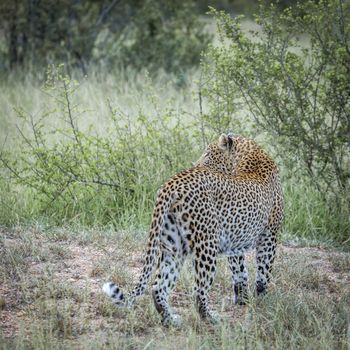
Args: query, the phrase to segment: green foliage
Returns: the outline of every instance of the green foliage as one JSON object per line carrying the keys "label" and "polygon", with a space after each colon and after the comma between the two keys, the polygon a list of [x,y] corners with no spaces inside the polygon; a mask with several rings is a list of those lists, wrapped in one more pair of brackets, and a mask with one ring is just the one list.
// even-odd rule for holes
{"label": "green foliage", "polygon": [[[258,132],[267,132],[283,151],[283,160],[290,170],[296,169],[309,176],[320,192],[326,194],[333,193],[338,196],[348,188],[350,180],[350,123],[350,11],[349,2],[329,0],[318,2],[308,1],[280,13],[275,5],[262,6],[256,21],[262,31],[246,33],[241,30],[241,16],[233,19],[227,14],[212,9],[211,13],[216,17],[220,39],[220,45],[209,48],[204,65],[205,78],[208,82],[201,92],[207,97],[211,108],[205,122],[212,128],[227,128],[231,125],[240,132],[242,128],[241,108],[251,116],[251,122]],[[246,127],[245,120],[244,129],[254,130]]]}
{"label": "green foliage", "polygon": [[[61,69],[49,69],[47,80],[43,90],[32,91],[33,78],[25,85],[12,82],[1,102],[9,112],[8,130],[2,129],[2,138],[8,133],[5,150],[0,151],[0,192],[0,225],[12,226],[17,224],[62,225],[66,223],[83,226],[144,227],[149,222],[156,192],[165,180],[179,171],[190,166],[198,157],[207,143],[215,139],[220,131],[220,123],[216,123],[217,130],[208,130],[210,119],[204,114],[207,106],[203,106],[202,119],[192,115],[198,107],[194,105],[188,89],[176,90],[169,86],[161,90],[167,75],[160,81],[142,80],[135,75],[131,81],[124,76],[106,76],[106,81],[102,83],[94,77],[80,84],[65,75]],[[345,250],[349,247],[348,195],[338,196],[338,206],[328,205],[307,179],[290,172],[289,167],[281,166],[286,206],[284,237],[291,235],[342,244]],[[16,107],[16,114],[10,110],[8,104],[23,105],[25,109]],[[242,131],[245,135],[252,131],[242,122]],[[12,98],[18,96],[31,96],[32,102],[22,99]],[[273,143],[262,146],[276,150]],[[236,130],[237,124],[226,124]],[[117,82],[122,88],[116,90]],[[119,97],[113,97],[116,91]]]}
{"label": "green foliage", "polygon": [[[18,110],[18,116],[31,130],[29,134],[25,132],[25,128],[19,130],[21,141],[20,154],[16,157],[9,153],[1,155],[1,161],[16,182],[34,190],[43,212],[58,223],[66,220],[75,219],[87,225],[112,223],[122,227],[124,218],[129,224],[134,218],[137,223],[148,221],[156,192],[165,179],[182,168],[190,165],[189,160],[193,160],[198,149],[187,127],[172,108],[156,109],[153,116],[146,115],[141,109],[136,117],[125,114],[110,104],[110,125],[106,134],[100,135],[94,131],[94,126],[90,125],[88,132],[82,132],[79,128],[79,118],[83,117],[85,112],[74,97],[80,84],[62,73],[62,69],[48,70],[48,79],[44,88],[45,92],[55,103],[55,108],[45,112],[39,117],[35,119],[24,111]],[[49,125],[54,119],[62,119],[59,127]],[[156,103],[154,96],[150,95],[150,103]]]}
{"label": "green foliage", "polygon": [[337,198],[337,205],[332,205],[324,201],[324,196],[311,185],[309,179],[300,179],[294,178],[287,180],[287,176],[284,176],[285,218],[283,228],[283,233],[285,238],[296,237],[317,242],[327,243],[345,250],[350,250],[350,243],[349,234],[350,230],[349,211],[350,193],[346,192]]}
{"label": "green foliage", "polygon": [[156,70],[161,67],[167,71],[183,72],[187,67],[198,66],[201,52],[206,48],[210,41],[210,37],[204,30],[204,23],[201,22],[196,14],[194,2],[190,0],[175,2],[168,0],[159,2],[151,0],[147,0],[132,20],[130,26],[126,29],[125,38],[121,44],[121,56],[125,65],[132,65],[139,69],[146,67],[152,70]]}
{"label": "green foliage", "polygon": [[146,68],[153,70],[164,69],[168,71],[182,72],[194,65],[198,65],[200,52],[206,47],[209,37],[198,17],[198,11],[193,0],[185,0],[175,4],[169,0],[156,1],[150,0],[144,2],[139,0],[127,1],[108,0],[98,1],[75,1],[29,0],[27,1],[2,1],[0,5],[0,34],[5,33],[0,38],[0,55],[4,63],[0,69],[12,70],[18,68],[33,70],[51,63],[65,63],[67,67],[78,67],[86,74],[92,64],[98,64],[110,69],[116,66],[132,66],[137,69]]}
{"label": "green foliage", "polygon": [[38,65],[46,64],[51,61],[68,62],[74,66],[78,66],[84,69],[92,57],[92,52],[97,36],[103,25],[110,25],[106,23],[107,15],[111,15],[112,8],[106,13],[108,1],[95,2],[89,1],[69,1],[65,0],[58,2],[49,0],[41,1],[30,0],[28,1],[5,1],[0,4],[1,28],[6,33],[5,40],[5,58],[8,68],[12,69],[18,67],[34,68]]}

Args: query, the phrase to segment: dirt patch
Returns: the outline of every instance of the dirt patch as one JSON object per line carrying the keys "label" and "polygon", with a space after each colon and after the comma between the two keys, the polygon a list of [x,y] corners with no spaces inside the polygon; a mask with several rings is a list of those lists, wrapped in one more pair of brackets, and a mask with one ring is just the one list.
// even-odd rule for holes
{"label": "dirt patch", "polygon": [[[135,280],[141,269],[141,263],[142,250],[125,255],[122,250],[115,247],[103,247],[99,249],[90,244],[81,245],[73,241],[51,241],[34,232],[22,233],[12,232],[8,234],[2,232],[3,236],[0,242],[0,252],[6,252],[10,259],[14,269],[16,269],[16,264],[21,264],[23,279],[29,280],[42,277],[51,270],[52,285],[59,283],[64,283],[77,291],[88,291],[91,297],[102,294],[101,288],[107,277],[109,264],[117,263],[121,264],[125,263],[125,269],[131,277],[131,281]],[[10,277],[0,284],[0,333],[4,338],[15,337],[21,323],[30,322],[25,311],[28,306],[21,303],[21,282],[17,280],[12,281]],[[36,248],[30,252],[28,246]],[[117,260],[109,257],[120,256]]]}
{"label": "dirt patch", "polygon": [[279,254],[286,254],[299,255],[306,259],[309,267],[311,267],[320,274],[324,274],[328,279],[336,284],[348,284],[350,281],[350,254],[348,253],[325,249],[326,248],[308,247],[290,247],[281,245],[283,246],[280,247],[281,251]]}
{"label": "dirt patch", "polygon": [[[28,264],[26,271],[27,276],[39,277],[49,268],[51,269],[53,282],[65,283],[74,289],[88,291],[93,300],[101,296],[101,286],[108,276],[112,264],[119,264],[122,268],[122,272],[130,279],[129,283],[135,281],[141,269],[142,248],[129,252],[117,247],[97,247],[92,244],[79,245],[75,242],[42,240],[42,236],[31,236],[30,247],[40,246],[41,259],[38,259],[27,252],[26,260]],[[335,285],[348,285],[350,281],[350,254],[312,247],[291,247],[280,245],[277,258],[277,264],[287,256],[297,259],[301,256],[309,268],[323,275]],[[9,278],[0,287],[0,324],[2,335],[6,338],[15,336],[20,322],[31,322],[26,313],[26,305],[19,302],[21,298],[19,284],[14,281],[13,285]],[[244,316],[245,310],[236,308],[227,307],[227,300],[233,297],[229,281],[225,284],[225,288],[219,285],[215,287],[213,293],[217,293],[216,300],[221,300],[221,305],[217,305],[218,309],[223,313],[224,317],[235,318]],[[191,293],[185,290],[177,290],[172,296],[177,308],[185,310],[191,301]],[[23,238],[12,236],[2,241],[3,249],[12,249],[23,244]],[[249,254],[248,261],[252,263],[253,255]],[[96,323],[103,324],[102,315]],[[332,292],[337,293],[337,287]],[[224,296],[218,295],[225,292]],[[33,255],[37,250],[33,249]],[[222,306],[224,302],[226,307]]]}
{"label": "dirt patch", "polygon": [[16,290],[10,290],[9,287],[4,285],[0,285],[0,325],[4,338],[11,337],[15,334],[18,329],[18,324],[19,320],[23,318],[24,314],[23,310],[18,303],[16,299]]}
{"label": "dirt patch", "polygon": [[86,246],[83,247],[79,246],[72,246],[68,248],[70,252],[71,258],[64,260],[64,268],[54,274],[54,278],[59,280],[63,280],[68,282],[72,284],[77,288],[82,289],[87,289],[94,293],[100,292],[100,279],[95,277],[91,276],[93,269],[94,265],[97,261],[103,257],[103,253],[92,247]]}

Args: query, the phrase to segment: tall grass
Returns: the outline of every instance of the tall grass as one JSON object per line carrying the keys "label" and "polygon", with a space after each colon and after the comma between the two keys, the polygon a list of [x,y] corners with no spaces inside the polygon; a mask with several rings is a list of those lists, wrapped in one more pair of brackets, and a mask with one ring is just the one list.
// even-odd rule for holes
{"label": "tall grass", "polygon": [[[70,87],[66,97],[61,84],[58,88],[53,81],[52,89],[45,89],[35,77],[27,78],[22,82],[13,77],[2,91],[0,102],[6,106],[5,113],[0,116],[0,121],[3,126],[0,131],[0,139],[4,145],[3,151],[9,151],[9,156],[14,168],[21,168],[20,175],[26,177],[20,183],[8,182],[12,171],[1,169],[3,176],[0,180],[0,186],[5,194],[1,199],[1,224],[7,225],[31,219],[54,221],[57,225],[69,221],[77,221],[84,225],[100,225],[111,224],[118,227],[144,224],[151,210],[155,193],[164,180],[183,167],[188,167],[194,159],[193,152],[199,152],[189,147],[190,140],[186,127],[192,123],[195,104],[191,91],[190,76],[186,88],[179,86],[176,77],[162,73],[151,81],[147,74],[123,71],[113,74],[98,73],[93,71],[90,77],[77,76],[80,80],[79,88],[75,89],[73,81],[69,80]],[[87,162],[80,180],[93,177],[88,184],[77,181],[66,190],[64,175],[60,166],[66,159],[56,160],[58,153],[69,158],[77,168],[80,162]],[[38,169],[47,176],[40,185],[37,181],[38,172],[31,173],[32,168]],[[60,192],[59,196],[48,198],[42,193],[50,192],[52,186],[51,192]],[[102,180],[116,186],[98,185]],[[70,154],[69,146],[74,148],[74,155]],[[75,140],[75,133],[80,135],[79,141]],[[20,99],[21,94],[32,98]],[[49,167],[53,167],[52,172],[48,173]],[[44,160],[41,152],[46,152]],[[33,135],[34,128],[37,134]]]}
{"label": "tall grass", "polygon": [[[72,104],[79,106],[74,112],[74,121],[85,138],[82,139],[93,167],[93,174],[101,173],[119,184],[116,188],[75,182],[64,195],[49,199],[36,190],[27,186],[25,180],[19,183],[11,180],[8,171],[1,169],[0,189],[2,194],[0,198],[0,224],[8,226],[36,221],[58,225],[67,224],[78,224],[84,226],[144,227],[148,226],[156,192],[160,185],[170,176],[192,164],[200,154],[208,140],[202,138],[199,114],[207,112],[205,104],[199,105],[195,73],[187,78],[187,84],[180,85],[176,77],[162,73],[152,80],[145,73],[137,74],[132,71],[120,71],[105,73],[94,71],[87,77],[76,75],[81,84],[72,97]],[[27,140],[23,141],[18,130],[29,136],[32,132],[30,123],[25,123],[23,116],[35,121],[46,115],[41,131],[45,134],[44,152],[53,162],[53,170],[45,175],[57,177],[54,190],[65,186],[64,177],[57,169],[57,152],[63,152],[72,135],[67,135],[67,114],[57,101],[55,91],[41,88],[46,77],[29,76],[21,80],[14,75],[1,83],[0,106],[0,140],[11,153],[11,157],[15,159],[24,154],[24,162],[33,158]],[[343,206],[332,208],[326,204],[317,191],[306,181],[291,177],[285,165],[281,162],[286,208],[284,231],[285,237],[295,236],[315,240],[325,240],[332,244],[336,242],[348,249],[350,245],[349,237],[350,225],[348,218],[349,203],[348,194],[344,194]],[[83,159],[75,154],[74,161],[76,165]],[[47,165],[41,163],[41,170],[46,171]],[[258,140],[265,146],[261,134]],[[39,166],[34,161],[32,167]],[[265,143],[266,148],[272,148]]]}
{"label": "tall grass", "polygon": [[335,245],[340,249],[350,250],[350,227],[349,212],[350,194],[345,192],[341,197],[334,201],[334,206],[329,205],[322,194],[317,191],[309,181],[288,178],[284,182],[285,208],[285,214],[284,229],[285,237],[292,236],[308,240],[316,243],[321,241],[326,244]]}
{"label": "tall grass", "polygon": [[[130,69],[118,69],[106,72],[99,69],[91,69],[87,77],[76,71],[71,72],[71,78],[79,80],[80,86],[76,93],[78,101],[85,109],[84,115],[80,122],[80,126],[86,130],[92,125],[94,132],[106,132],[110,115],[109,100],[127,114],[136,115],[141,111],[148,115],[154,113],[155,103],[159,109],[166,106],[170,103],[175,110],[186,110],[192,113],[199,108],[191,92],[196,83],[197,72],[186,75],[182,83],[179,77],[161,71],[151,79],[146,71],[140,73]],[[16,109],[22,109],[37,117],[44,111],[55,107],[53,101],[44,93],[42,88],[47,77],[44,70],[37,70],[37,74],[33,72],[28,73],[20,72],[11,73],[0,80],[0,104],[1,108],[0,119],[0,141],[4,141],[5,136],[9,134],[9,139],[15,139],[18,135],[15,131],[16,126],[21,126]],[[51,121],[54,125],[61,126],[58,121]]]}

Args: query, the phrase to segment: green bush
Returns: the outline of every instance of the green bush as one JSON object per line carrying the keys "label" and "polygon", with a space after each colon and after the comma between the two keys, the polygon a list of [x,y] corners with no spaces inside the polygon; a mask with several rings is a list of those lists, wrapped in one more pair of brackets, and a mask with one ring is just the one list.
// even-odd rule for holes
{"label": "green bush", "polygon": [[50,69],[44,91],[54,102],[55,108],[45,112],[40,117],[35,118],[21,110],[17,110],[18,117],[23,120],[23,128],[19,130],[20,142],[18,155],[9,151],[2,154],[0,158],[3,166],[12,176],[14,182],[34,191],[35,202],[40,204],[38,210],[59,224],[65,221],[76,220],[85,225],[98,225],[114,224],[119,227],[132,221],[137,224],[147,222],[154,204],[155,193],[166,178],[174,174],[182,168],[190,166],[190,161],[196,158],[199,148],[192,137],[186,123],[179,117],[178,112],[168,107],[156,110],[153,116],[146,115],[141,111],[136,116],[130,116],[115,108],[110,104],[110,122],[108,132],[103,135],[96,134],[92,124],[87,132],[79,129],[79,119],[83,118],[85,112],[76,100],[76,94],[79,84],[62,73],[62,69]]}
{"label": "green bush", "polygon": [[126,1],[95,0],[73,1],[63,0],[59,2],[48,0],[37,1],[33,0],[15,2],[5,0],[0,3],[0,32],[4,35],[0,36],[0,71],[13,71],[19,68],[35,71],[44,65],[64,62],[68,67],[81,69],[85,75],[90,71],[91,65],[100,65],[109,70],[115,67],[128,66],[139,69],[146,68],[153,72],[161,68],[167,71],[181,73],[194,66],[198,66],[200,54],[209,42],[210,37],[199,17],[198,11],[193,0],[185,0],[175,3],[169,0],[156,1],[152,0],[142,1],[138,0]]}
{"label": "green bush", "polygon": [[[202,94],[207,97],[210,108],[205,118],[206,124],[213,129],[226,129],[232,126],[240,131],[244,129],[252,134],[267,133],[273,143],[277,143],[283,157],[283,161],[292,173],[295,169],[307,176],[332,205],[350,186],[350,122],[350,7],[349,2],[330,0],[318,1],[307,1],[280,12],[274,4],[261,7],[260,12],[255,18],[260,30],[246,33],[241,30],[241,17],[232,19],[229,15],[212,9],[211,13],[216,17],[220,40],[219,45],[210,47],[203,63],[205,85],[202,90]],[[243,118],[242,113],[250,116],[249,120]]]}
{"label": "green bush", "polygon": [[162,68],[167,72],[175,72],[179,73],[184,72],[187,68],[198,67],[200,60],[200,53],[205,50],[210,41],[211,37],[204,29],[204,23],[200,21],[195,9],[195,5],[193,1],[189,0],[178,2],[169,1],[169,0],[159,2],[151,0],[146,0],[143,5],[126,29],[124,40],[118,44],[121,45],[120,52],[121,58],[124,64],[133,66],[139,69],[147,68],[152,71]]}

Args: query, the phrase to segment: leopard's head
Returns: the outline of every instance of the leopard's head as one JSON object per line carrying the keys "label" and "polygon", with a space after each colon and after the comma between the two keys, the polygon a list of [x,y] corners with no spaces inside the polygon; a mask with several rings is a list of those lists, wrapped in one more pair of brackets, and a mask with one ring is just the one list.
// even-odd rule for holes
{"label": "leopard's head", "polygon": [[236,135],[230,134],[222,134],[217,142],[209,144],[205,152],[195,164],[197,166],[209,167],[212,170],[231,175],[237,175],[241,173],[250,173],[263,170],[267,166],[274,166],[273,161],[268,156],[253,140]]}
{"label": "leopard's head", "polygon": [[206,167],[212,170],[227,174],[232,174],[234,166],[234,158],[232,153],[234,141],[234,136],[231,134],[226,135],[222,134],[217,142],[214,142],[208,145],[206,150],[200,158],[195,164],[195,166]]}

